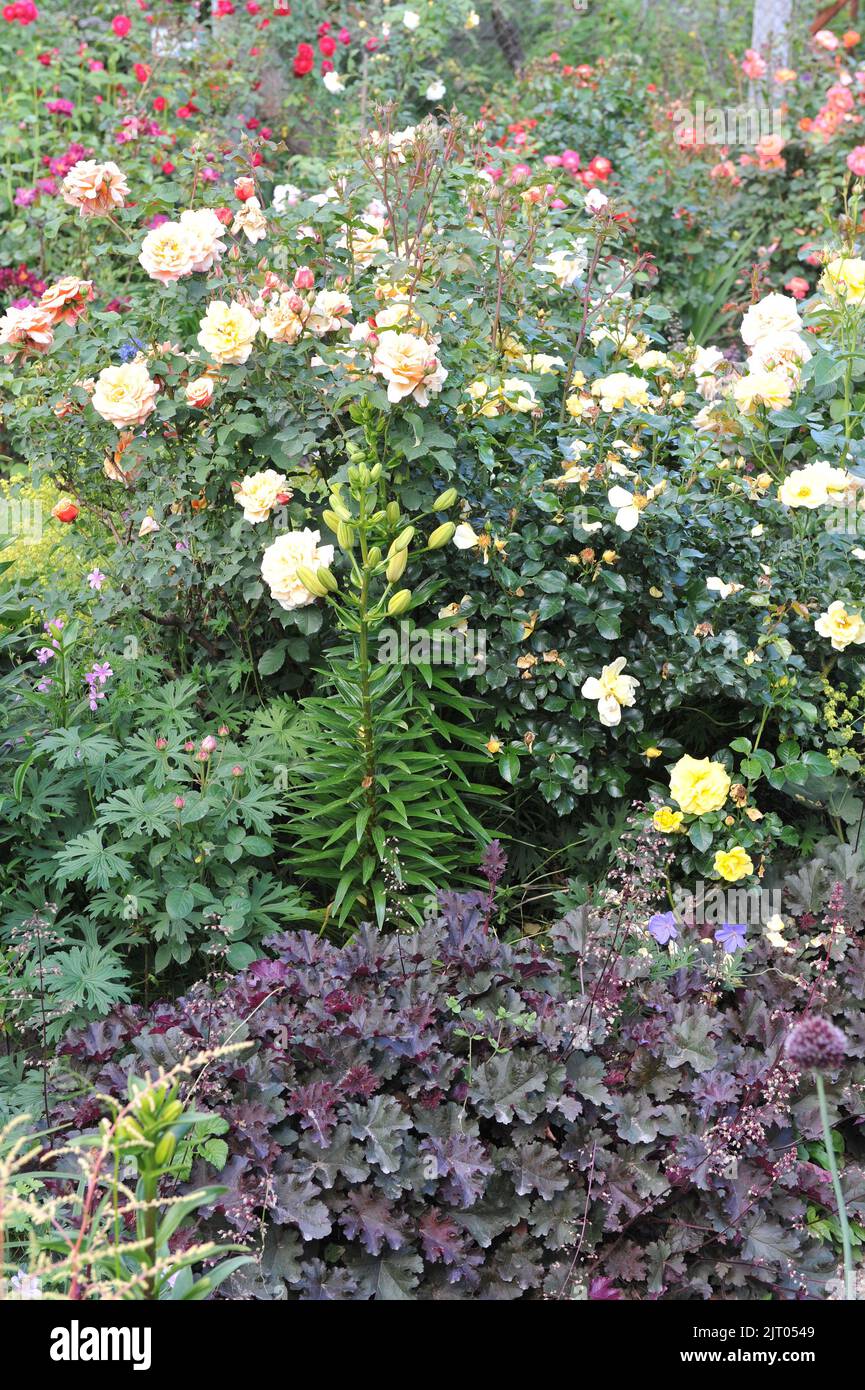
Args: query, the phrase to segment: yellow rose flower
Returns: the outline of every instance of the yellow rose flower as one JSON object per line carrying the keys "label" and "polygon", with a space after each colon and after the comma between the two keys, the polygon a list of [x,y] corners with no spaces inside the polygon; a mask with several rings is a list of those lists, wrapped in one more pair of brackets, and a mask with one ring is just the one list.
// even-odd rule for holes
{"label": "yellow rose flower", "polygon": [[714,872],[727,881],[733,882],[752,874],[754,870],[753,862],[745,849],[740,846],[734,846],[730,851],[718,851],[714,858]]}
{"label": "yellow rose flower", "polygon": [[845,299],[852,303],[861,304],[865,298],[865,260],[857,257],[835,257],[824,268],[819,287],[828,293]]}
{"label": "yellow rose flower", "polygon": [[198,343],[220,365],[245,363],[251,354],[253,342],[259,326],[257,321],[249,309],[238,303],[219,300],[210,303],[200,324]]}
{"label": "yellow rose flower", "polygon": [[167,221],[147,233],[143,240],[138,260],[150,278],[165,284],[173,283],[192,273],[196,262],[196,247],[190,235],[179,222]]}
{"label": "yellow rose flower", "polygon": [[626,405],[645,408],[649,403],[646,383],[643,379],[624,372],[616,372],[595,381],[591,388],[591,394],[599,399],[602,410],[608,413],[622,408]]}
{"label": "yellow rose flower", "polygon": [[789,376],[783,372],[755,370],[738,379],[733,388],[733,398],[740,411],[746,415],[752,415],[760,404],[770,410],[778,410],[791,405],[794,384]]}
{"label": "yellow rose flower", "polygon": [[817,634],[830,639],[833,650],[842,651],[852,643],[860,644],[865,641],[865,623],[859,613],[848,613],[842,601],[834,601],[815,623]]}
{"label": "yellow rose flower", "polygon": [[287,479],[272,469],[243,477],[235,495],[235,502],[242,507],[245,520],[255,524],[266,521],[283,496],[290,493]]}
{"label": "yellow rose flower", "polygon": [[707,758],[697,760],[685,754],[673,767],[670,774],[670,790],[673,798],[684,812],[699,815],[721,809],[725,802],[730,788],[730,779],[723,765]]}
{"label": "yellow rose flower", "polygon": [[144,361],[135,361],[107,368],[100,372],[92,398],[93,407],[100,416],[119,428],[129,428],[143,423],[154,408],[157,392],[157,384],[151,379]]}
{"label": "yellow rose flower", "polygon": [[674,833],[680,830],[683,820],[683,813],[664,806],[654,812],[652,820],[653,827],[660,832],[666,834]]}

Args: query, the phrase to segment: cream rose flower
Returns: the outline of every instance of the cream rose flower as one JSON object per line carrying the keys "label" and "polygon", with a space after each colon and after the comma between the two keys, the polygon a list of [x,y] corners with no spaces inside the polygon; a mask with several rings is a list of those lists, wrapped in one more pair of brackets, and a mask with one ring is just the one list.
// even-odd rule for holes
{"label": "cream rose flower", "polygon": [[255,524],[266,521],[274,509],[291,495],[287,479],[272,469],[243,477],[235,494],[235,501],[242,507],[245,520]]}
{"label": "cream rose flower", "polygon": [[636,407],[647,407],[649,403],[647,384],[642,378],[623,372],[616,372],[595,381],[591,388],[591,394],[599,400],[602,410],[607,413],[621,409],[628,405]]}
{"label": "cream rose flower", "polygon": [[298,567],[306,567],[314,572],[320,567],[330,568],[334,554],[333,546],[319,546],[320,532],[307,529],[299,531],[288,532],[278,537],[265,551],[262,559],[261,574],[271,591],[273,598],[282,608],[290,611],[314,602],[316,598],[303,585],[297,577]]}
{"label": "cream rose flower", "polygon": [[142,424],[154,409],[158,387],[150,377],[146,365],[142,360],[105,368],[100,372],[92,398],[93,407],[100,416],[120,429],[133,427]]}
{"label": "cream rose flower", "polygon": [[815,628],[818,634],[831,640],[832,649],[843,651],[851,644],[860,644],[865,642],[865,624],[859,612],[849,613],[842,601],[833,601],[822,615],[815,621]]}
{"label": "cream rose flower", "polygon": [[803,327],[795,299],[776,293],[770,293],[757,303],[751,306],[744,315],[740,331],[743,342],[752,349],[759,341],[767,336],[782,333],[799,334]]}
{"label": "cream rose flower", "polygon": [[740,411],[746,415],[754,414],[760,404],[769,410],[777,410],[790,406],[795,384],[787,373],[776,371],[752,371],[737,380],[733,387],[733,398]]}
{"label": "cream rose flower", "polygon": [[319,336],[338,331],[352,312],[352,304],[348,295],[339,290],[323,290],[317,293],[310,310],[307,322],[310,331]]}
{"label": "cream rose flower", "polygon": [[241,231],[253,245],[267,236],[267,223],[258,198],[254,196],[247,199],[236,213],[231,229],[233,234],[238,235]]}
{"label": "cream rose flower", "polygon": [[435,346],[419,335],[388,330],[381,334],[374,352],[373,370],[388,382],[387,399],[394,403],[411,396],[419,406],[427,406],[430,394],[439,394],[448,373],[437,359]]}
{"label": "cream rose flower", "polygon": [[208,272],[220,259],[226,248],[226,244],[220,239],[224,232],[224,228],[213,208],[197,209],[189,209],[181,213],[180,224],[189,240],[194,258],[193,271],[198,272]]}
{"label": "cream rose flower", "polygon": [[210,303],[200,324],[198,343],[219,365],[232,365],[243,364],[248,360],[259,325],[251,311],[240,303],[217,300]]}
{"label": "cream rose flower", "polygon": [[602,667],[600,678],[589,677],[582,686],[581,693],[585,698],[598,701],[598,715],[601,723],[607,727],[616,727],[621,721],[621,708],[635,705],[635,692],[640,683],[634,678],[622,674],[627,658],[619,657],[611,665]]}
{"label": "cream rose flower", "polygon": [[214,392],[214,383],[212,378],[205,374],[187,383],[184,391],[185,399],[190,407],[198,409],[205,409],[212,403]]}
{"label": "cream rose flower", "polygon": [[173,283],[192,273],[195,265],[195,247],[189,235],[180,223],[168,221],[148,232],[144,238],[138,260],[150,278],[165,284]]}
{"label": "cream rose flower", "polygon": [[748,357],[747,364],[749,372],[769,371],[785,371],[797,381],[803,363],[809,360],[812,355],[810,348],[804,338],[798,334],[787,331],[769,332],[757,342]]}
{"label": "cream rose flower", "polygon": [[48,308],[42,305],[35,305],[22,308],[10,307],[0,320],[0,345],[13,348],[10,358],[19,354],[24,355],[30,352],[45,352],[52,346],[54,319]]}
{"label": "cream rose flower", "polygon": [[730,786],[730,779],[723,765],[707,758],[698,759],[685,755],[672,767],[670,775],[670,789],[672,797],[684,812],[699,815],[721,809],[726,801]]}
{"label": "cream rose flower", "polygon": [[588,262],[587,244],[584,239],[577,239],[572,250],[556,249],[548,252],[546,261],[535,263],[533,268],[551,276],[560,289],[570,288],[585,272]]}
{"label": "cream rose flower", "polygon": [[[800,469],[793,470],[784,480],[778,489],[778,501],[792,509],[803,508],[811,510],[827,504],[830,499],[828,488],[829,478],[825,469],[812,464]],[[828,469],[831,473],[843,471]]]}
{"label": "cream rose flower", "polygon": [[89,160],[76,162],[68,172],[61,187],[62,195],[66,203],[78,208],[81,217],[107,215],[124,206],[129,190],[125,177],[117,165],[110,161],[103,164]]}
{"label": "cream rose flower", "polygon": [[261,329],[269,339],[285,344],[291,345],[297,342],[302,333],[309,310],[304,301],[294,292],[281,292],[268,300],[266,310],[261,320]]}

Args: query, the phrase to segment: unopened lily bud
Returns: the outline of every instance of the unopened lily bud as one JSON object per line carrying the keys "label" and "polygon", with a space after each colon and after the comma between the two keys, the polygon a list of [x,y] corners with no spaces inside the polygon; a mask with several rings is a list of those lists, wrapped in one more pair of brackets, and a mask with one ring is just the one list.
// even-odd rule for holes
{"label": "unopened lily bud", "polygon": [[163,1123],[168,1124],[173,1124],[182,1116],[184,1109],[183,1103],[179,1100],[175,1099],[167,1104],[161,1113],[160,1118]]}
{"label": "unopened lily bud", "polygon": [[334,511],[327,509],[322,511],[322,518],[331,531],[336,532],[340,523],[340,519]]}
{"label": "unopened lily bud", "polygon": [[382,558],[382,554],[381,549],[377,546],[373,546],[369,551],[367,557],[368,565],[374,568],[379,564]]}
{"label": "unopened lily bud", "polygon": [[391,555],[407,548],[414,536],[416,529],[412,526],[407,526],[393,541],[389,551]]}
{"label": "unopened lily bud", "polygon": [[400,579],[406,568],[408,556],[407,550],[402,550],[395,553],[390,559],[386,569],[386,576],[389,583],[394,583]]}
{"label": "unopened lily bud", "polygon": [[302,566],[296,570],[297,577],[305,588],[316,597],[325,597],[327,592],[324,586],[313,572],[308,567]]}
{"label": "unopened lily bud", "polygon": [[328,592],[336,592],[338,588],[337,581],[329,569],[322,566],[317,569],[316,576],[320,582]]}
{"label": "unopened lily bud", "polygon": [[351,550],[355,542],[355,533],[353,527],[343,521],[339,521],[337,529],[337,537],[340,547],[345,550]]}
{"label": "unopened lily bud", "polygon": [[386,517],[388,522],[392,527],[398,524],[400,516],[400,509],[399,505],[396,501],[392,501],[387,504],[386,511]]}
{"label": "unopened lily bud", "polygon": [[451,522],[447,522],[435,529],[428,539],[428,545],[429,549],[435,549],[440,548],[447,544],[452,538],[456,530],[455,524]]}
{"label": "unopened lily bud", "polygon": [[412,591],[409,589],[402,589],[392,596],[387,606],[387,612],[389,616],[394,617],[400,616],[407,611],[411,603],[412,597]]}
{"label": "unopened lily bud", "polygon": [[381,477],[382,473],[382,467],[380,463],[376,463],[373,467],[370,473],[370,481],[373,483],[377,483]]}
{"label": "unopened lily bud", "polygon": [[154,1165],[161,1168],[166,1167],[170,1164],[176,1150],[177,1144],[176,1136],[170,1131],[162,1136],[155,1149],[153,1156]]}
{"label": "unopened lily bud", "polygon": [[452,487],[446,490],[433,504],[433,511],[443,511],[448,509],[455,504],[458,498],[458,494],[456,489]]}
{"label": "unopened lily bud", "polygon": [[337,518],[347,522],[352,520],[352,514],[342,501],[337,496],[331,496],[331,506]]}

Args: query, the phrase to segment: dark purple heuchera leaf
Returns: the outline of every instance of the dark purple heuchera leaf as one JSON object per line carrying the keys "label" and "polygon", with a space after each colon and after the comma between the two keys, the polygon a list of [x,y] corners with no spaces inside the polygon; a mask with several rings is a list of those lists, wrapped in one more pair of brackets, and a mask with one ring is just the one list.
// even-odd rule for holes
{"label": "dark purple heuchera leaf", "polygon": [[350,1193],[339,1219],[340,1225],[350,1239],[359,1239],[369,1254],[378,1255],[385,1243],[393,1250],[401,1248],[405,1242],[405,1218],[394,1212],[390,1203],[374,1191],[370,1185],[365,1184]]}
{"label": "dark purple heuchera leaf", "polygon": [[[124,1007],[109,1018],[70,1033],[62,1045],[82,1083],[57,1101],[53,1121],[94,1129],[104,1109],[97,1093],[124,1096],[128,1075],[230,1041],[249,1040],[243,1053],[214,1057],[195,1082],[195,1108],[224,1116],[229,1159],[219,1175],[197,1159],[187,1188],[220,1181],[228,1189],[182,1233],[182,1240],[207,1239],[228,1227],[257,1248],[287,1254],[263,1260],[248,1297],[301,1299],[558,1298],[579,1243],[581,1268],[606,1299],[625,1289],[627,1298],[818,1297],[836,1258],[812,1235],[807,1208],[834,1210],[826,1171],[795,1156],[798,1141],[822,1133],[813,1088],[788,1065],[782,1042],[819,985],[819,1009],[851,1042],[830,1091],[832,1114],[851,1134],[865,1116],[865,1027],[860,1016],[865,950],[856,939],[822,971],[823,953],[807,944],[818,926],[800,931],[800,952],[779,962],[760,933],[752,934],[748,984],[707,1001],[706,973],[696,968],[653,980],[651,962],[622,949],[617,925],[586,908],[536,941],[502,942],[487,925],[488,894],[443,895],[436,921],[400,938],[365,927],[345,949],[310,932],[279,932],[267,940],[270,957],[214,987],[202,981],[181,998],[144,1010]],[[849,1156],[844,1179],[857,1220],[865,1214],[865,1181]],[[634,936],[645,940],[645,913]]]}

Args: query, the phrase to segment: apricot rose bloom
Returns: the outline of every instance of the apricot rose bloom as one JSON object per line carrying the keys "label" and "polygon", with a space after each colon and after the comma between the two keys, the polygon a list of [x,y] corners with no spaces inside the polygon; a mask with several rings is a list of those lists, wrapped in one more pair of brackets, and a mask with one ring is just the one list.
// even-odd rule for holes
{"label": "apricot rose bloom", "polygon": [[184,389],[184,393],[188,406],[197,409],[205,409],[212,403],[214,392],[214,383],[212,378],[205,374],[187,383]]}
{"label": "apricot rose bloom", "polygon": [[332,564],[334,553],[334,546],[319,546],[320,532],[304,529],[282,534],[264,551],[261,567],[262,577],[269,587],[273,598],[283,609],[290,610],[309,605],[315,601],[315,596],[306,589],[297,576],[297,569],[305,567],[315,572],[320,567],[328,568]]}
{"label": "apricot rose bloom", "polygon": [[673,799],[684,813],[700,815],[721,809],[726,801],[730,786],[730,779],[723,765],[707,758],[697,760],[685,754],[672,768],[670,774],[670,790]]}
{"label": "apricot rose bloom", "polygon": [[235,495],[235,501],[242,507],[245,520],[257,524],[267,520],[274,509],[290,492],[287,479],[272,469],[243,477]]}
{"label": "apricot rose bloom", "polygon": [[93,289],[92,282],[71,275],[63,277],[44,291],[40,299],[40,306],[48,311],[55,325],[61,322],[72,324],[84,313],[86,304],[93,299]]}
{"label": "apricot rose bloom", "polygon": [[289,345],[296,343],[302,334],[309,311],[308,305],[295,292],[281,292],[268,301],[266,311],[262,317],[260,326],[264,334],[271,340]]}
{"label": "apricot rose bloom", "polygon": [[195,262],[195,250],[192,240],[180,223],[168,221],[146,233],[138,260],[150,278],[157,280],[164,284],[173,283],[192,273]]}
{"label": "apricot rose bloom", "polygon": [[210,303],[200,324],[200,330],[197,341],[219,365],[234,365],[246,363],[251,353],[253,342],[258,330],[258,322],[248,308],[238,303],[217,300]]}
{"label": "apricot rose bloom", "polygon": [[60,189],[65,203],[78,208],[81,217],[107,215],[124,206],[129,189],[125,176],[114,162],[99,163],[91,160],[78,161],[68,172]]}
{"label": "apricot rose bloom", "polygon": [[394,403],[411,396],[419,406],[426,406],[429,402],[429,396],[440,392],[448,373],[437,359],[435,346],[418,335],[387,330],[380,335],[374,352],[373,370],[387,381],[387,399]]}
{"label": "apricot rose bloom", "polygon": [[11,347],[10,359],[19,354],[25,355],[31,352],[45,352],[52,346],[54,320],[49,310],[40,304],[21,308],[9,307],[0,321],[0,345]]}
{"label": "apricot rose bloom", "polygon": [[100,372],[92,398],[92,406],[100,416],[120,429],[133,427],[143,423],[155,407],[158,386],[150,377],[145,362],[139,360],[104,369]]}
{"label": "apricot rose bloom", "polygon": [[754,865],[746,850],[740,846],[734,846],[730,851],[717,851],[714,857],[714,871],[723,879],[730,882],[734,882],[753,873]]}

